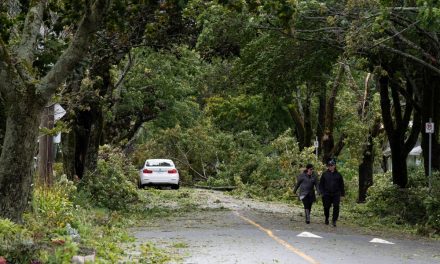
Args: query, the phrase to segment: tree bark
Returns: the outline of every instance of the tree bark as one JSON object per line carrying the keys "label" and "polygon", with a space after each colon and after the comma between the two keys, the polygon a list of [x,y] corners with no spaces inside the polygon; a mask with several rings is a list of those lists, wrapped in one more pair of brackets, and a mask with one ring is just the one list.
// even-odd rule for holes
{"label": "tree bark", "polygon": [[[382,115],[384,126],[390,145],[391,150],[393,183],[402,188],[406,188],[408,183],[407,164],[406,159],[409,153],[416,143],[421,127],[421,114],[412,103],[418,101],[417,96],[411,100],[406,100],[406,104],[404,109],[402,109],[398,90],[401,88],[398,82],[391,79],[393,77],[391,71],[389,71],[387,76],[381,75],[378,80],[377,84],[380,90]],[[413,87],[411,87],[411,83],[407,78],[406,87],[406,92],[408,97],[413,97]],[[412,127],[409,132],[409,137],[407,134],[410,118],[412,117],[413,123]],[[393,108],[391,108],[391,104],[389,90],[391,90],[391,97],[393,101]],[[394,110],[392,115],[391,109]]]}
{"label": "tree bark", "polygon": [[324,84],[320,89],[319,94],[319,101],[318,120],[316,130],[316,135],[318,139],[319,143],[319,154],[323,154],[321,150],[323,145],[322,142],[323,137],[324,133],[325,123],[326,103],[326,88]]}
{"label": "tree bark", "polygon": [[[370,129],[367,141],[367,144],[364,148],[363,153],[363,158],[361,163],[358,168],[359,176],[358,202],[361,203],[365,202],[367,194],[368,188],[373,185],[373,176],[374,154],[374,145],[373,141],[380,133],[380,126],[381,124],[380,120],[376,120],[372,128]],[[364,114],[359,115],[364,117]],[[360,103],[364,104],[363,102]]]}
{"label": "tree bark", "polygon": [[312,125],[311,118],[311,94],[309,85],[307,85],[306,98],[306,103],[304,107],[304,123],[305,133],[304,138],[303,147],[310,147],[313,135]]}
{"label": "tree bark", "polygon": [[[340,64],[337,75],[333,84],[330,96],[327,101],[326,108],[325,123],[325,127],[322,139],[322,148],[323,152],[322,159],[324,163],[335,154],[336,149],[335,148],[335,142],[333,133],[334,127],[334,114],[336,105],[336,101],[337,93],[339,89],[342,79],[344,71],[344,68],[342,64]],[[338,145],[341,146],[342,142]]]}
{"label": "tree bark", "polygon": [[393,184],[395,184],[402,188],[406,188],[408,183],[407,161],[407,159],[408,153],[405,154],[405,152],[402,146],[403,145],[398,144],[391,146],[392,173]]}
{"label": "tree bark", "polygon": [[26,210],[32,189],[34,170],[34,157],[36,154],[39,121],[41,116],[42,107],[29,98],[29,100],[22,100],[20,103],[12,104],[8,108],[8,114],[2,152],[0,158],[0,216],[4,218],[8,218],[16,222],[21,222],[22,217],[22,213]]}
{"label": "tree bark", "polygon": [[[432,117],[432,122],[434,122],[434,132],[431,136],[432,140],[432,151],[431,162],[432,170],[440,170],[440,144],[439,140],[440,114],[440,78],[435,76],[429,75],[429,73],[425,72],[424,83],[423,99],[422,118],[423,125],[428,122]],[[425,133],[423,128],[422,135],[422,140],[421,144],[423,151],[424,165],[425,171],[425,175],[428,176],[429,172],[429,134]]]}
{"label": "tree bark", "polygon": [[[378,136],[380,132],[381,120],[377,119],[369,130],[367,138],[367,143],[364,147],[362,157],[363,155],[362,161],[358,167],[359,179],[358,199],[357,203],[363,203],[366,199],[368,188],[373,185],[373,176],[374,154],[374,144],[373,140]],[[369,82],[371,78],[371,73],[367,73],[364,83],[364,91],[363,96],[359,98],[358,116],[360,122],[363,122],[370,111],[370,101],[369,101],[371,97],[370,93]]]}
{"label": "tree bark", "polygon": [[295,126],[295,133],[297,140],[299,144],[300,149],[304,148],[303,142],[304,142],[305,135],[305,131],[303,119],[299,112],[293,107],[295,106],[288,106],[289,113],[291,117],[294,122]]}
{"label": "tree bark", "polygon": [[109,4],[107,0],[97,0],[86,12],[70,45],[63,53],[49,72],[38,81],[33,73],[39,70],[32,69],[32,65],[37,38],[42,21],[44,1],[31,1],[28,15],[26,19],[19,46],[9,50],[5,43],[0,39],[0,85],[0,94],[5,100],[7,118],[5,135],[2,152],[0,156],[0,217],[8,218],[19,223],[31,197],[33,174],[33,158],[35,154],[38,127],[43,108],[57,89],[64,81],[68,75],[82,59],[90,42],[90,38],[97,29],[102,18]]}
{"label": "tree bark", "polygon": [[[38,166],[39,170],[38,177],[38,183],[42,186],[50,186],[54,183],[53,174],[53,158],[54,160],[53,151],[53,137],[50,135],[44,134],[39,136],[39,143]],[[50,105],[52,106],[44,107],[40,125],[41,128],[53,129],[54,125],[54,105]]]}
{"label": "tree bark", "polygon": [[[74,152],[69,154],[73,159],[64,159],[65,166],[74,170],[69,174],[76,175],[80,178],[84,176],[86,172],[96,169],[99,147],[103,143],[111,142],[117,138],[106,139],[106,135],[102,132],[107,124],[104,124],[104,113],[105,109],[111,109],[114,102],[113,93],[114,87],[110,74],[110,68],[124,59],[132,47],[139,44],[144,40],[143,35],[146,25],[154,19],[153,15],[158,3],[151,3],[147,3],[127,18],[126,22],[129,23],[134,30],[124,33],[109,31],[104,30],[99,38],[94,43],[96,48],[89,53],[91,63],[88,67],[90,80],[96,81],[93,90],[98,92],[98,96],[94,93],[89,93],[74,104],[75,111],[77,115],[71,118],[73,130],[69,135],[69,150]],[[108,130],[115,129],[116,124],[108,124]],[[87,105],[88,109],[79,108],[78,105]],[[126,68],[124,76],[131,66],[131,61]],[[130,124],[124,123],[124,128],[130,127]],[[142,120],[128,120],[137,122]],[[74,77],[72,81],[76,81],[76,77]],[[119,81],[116,86],[120,85]]]}
{"label": "tree bark", "polygon": [[368,137],[368,141],[367,145],[364,149],[362,162],[359,166],[358,170],[359,176],[358,202],[361,203],[365,202],[368,188],[373,185],[373,166],[374,162],[373,147],[373,138],[370,134]]}

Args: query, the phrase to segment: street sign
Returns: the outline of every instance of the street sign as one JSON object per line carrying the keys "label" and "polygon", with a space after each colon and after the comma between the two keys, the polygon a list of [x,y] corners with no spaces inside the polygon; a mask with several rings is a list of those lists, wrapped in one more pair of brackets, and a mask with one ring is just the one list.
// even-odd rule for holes
{"label": "street sign", "polygon": [[54,136],[53,139],[53,143],[57,144],[61,143],[61,132],[60,132]]}
{"label": "street sign", "polygon": [[54,121],[56,121],[62,118],[66,113],[66,110],[59,104],[57,102],[54,106]]}
{"label": "street sign", "polygon": [[430,134],[434,133],[434,123],[432,122],[428,122],[426,123],[425,124],[425,132]]}
{"label": "street sign", "polygon": [[314,147],[318,147],[319,145],[319,141],[314,141]]}

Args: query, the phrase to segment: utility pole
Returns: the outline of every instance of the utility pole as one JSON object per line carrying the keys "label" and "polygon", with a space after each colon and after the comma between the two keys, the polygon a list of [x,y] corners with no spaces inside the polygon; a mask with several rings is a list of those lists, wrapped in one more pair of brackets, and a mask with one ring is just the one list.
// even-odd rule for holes
{"label": "utility pole", "polygon": [[[39,156],[38,160],[39,162],[38,166],[39,176],[39,184],[43,186],[51,186],[53,183],[53,137],[50,135],[44,134],[39,136]],[[53,129],[54,125],[54,104],[45,107],[43,114],[41,119],[40,128]]]}

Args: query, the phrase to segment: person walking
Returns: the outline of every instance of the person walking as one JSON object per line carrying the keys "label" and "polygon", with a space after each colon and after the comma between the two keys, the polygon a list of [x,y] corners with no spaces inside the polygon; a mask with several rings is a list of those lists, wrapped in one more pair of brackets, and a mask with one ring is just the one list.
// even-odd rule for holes
{"label": "person walking", "polygon": [[343,178],[341,174],[336,170],[336,161],[333,159],[329,159],[327,162],[327,169],[322,175],[320,179],[319,186],[319,190],[322,195],[323,207],[324,207],[325,223],[327,226],[329,223],[329,218],[330,208],[333,204],[332,225],[336,228],[336,223],[339,217],[340,202],[341,198],[345,196],[345,191]]}
{"label": "person walking", "polygon": [[305,222],[310,225],[310,216],[312,205],[316,200],[315,191],[315,186],[318,190],[318,180],[316,176],[313,172],[313,164],[307,164],[305,170],[297,177],[297,181],[293,191],[295,194],[299,188],[300,189],[299,196],[300,200],[303,202],[305,213]]}

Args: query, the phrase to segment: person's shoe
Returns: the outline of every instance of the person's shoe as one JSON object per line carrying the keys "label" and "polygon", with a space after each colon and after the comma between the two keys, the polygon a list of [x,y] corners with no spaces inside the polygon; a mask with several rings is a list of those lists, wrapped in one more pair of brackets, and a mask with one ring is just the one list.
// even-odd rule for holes
{"label": "person's shoe", "polygon": [[332,221],[333,228],[334,227],[336,227],[336,221]]}
{"label": "person's shoe", "polygon": [[305,209],[305,215],[306,219],[305,220],[306,224],[310,224],[310,209]]}
{"label": "person's shoe", "polygon": [[329,225],[329,220],[327,219],[325,219],[325,224],[328,225]]}

